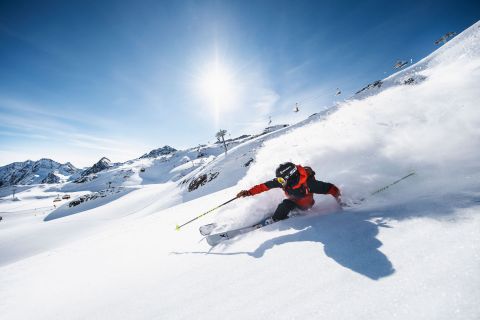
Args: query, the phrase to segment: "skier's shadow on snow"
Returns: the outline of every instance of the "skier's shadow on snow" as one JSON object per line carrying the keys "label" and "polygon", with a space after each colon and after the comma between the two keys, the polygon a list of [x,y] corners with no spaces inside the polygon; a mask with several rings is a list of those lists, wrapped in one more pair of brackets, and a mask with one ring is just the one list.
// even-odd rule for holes
{"label": "skier's shadow on snow", "polygon": [[[454,215],[458,208],[467,208],[478,205],[479,199],[468,194],[449,194],[446,201],[438,200],[438,196],[417,199],[415,206],[393,204],[389,207],[384,207],[381,211],[369,209],[359,209],[348,212],[334,213],[323,216],[308,215],[294,218],[279,222],[253,232],[286,231],[290,229],[291,233],[266,240],[253,251],[248,252],[215,252],[214,247],[208,252],[190,252],[188,253],[223,255],[235,255],[244,254],[257,258],[261,258],[269,250],[278,245],[299,242],[315,242],[323,244],[323,250],[326,255],[342,266],[371,279],[376,280],[392,275],[395,271],[391,261],[379,249],[383,243],[377,238],[380,228],[390,228],[384,221],[398,221],[415,217],[427,217],[435,219],[443,219],[447,218],[454,223],[456,219]],[[252,233],[245,234],[220,244],[225,251],[229,250],[231,245],[244,238],[249,237]]]}
{"label": "skier's shadow on snow", "polygon": [[[269,250],[278,245],[305,241],[322,243],[325,254],[339,264],[346,268],[363,275],[371,279],[376,280],[392,275],[395,271],[391,261],[379,249],[383,244],[377,237],[380,228],[390,228],[384,221],[389,220],[401,220],[416,217],[444,218],[452,215],[459,208],[467,208],[477,203],[478,199],[473,200],[470,194],[451,194],[448,198],[449,202],[440,201],[426,197],[422,199],[417,199],[415,207],[393,205],[389,207],[385,207],[382,212],[374,210],[362,209],[338,214],[334,213],[320,217],[316,216],[306,216],[285,220],[263,228],[262,231],[297,230],[296,232],[269,239],[264,242],[252,252],[242,252],[256,258],[260,258]],[[221,254],[243,254],[241,253],[217,253]],[[448,219],[455,221],[452,217]]]}
{"label": "skier's shadow on snow", "polygon": [[[297,232],[269,239],[252,252],[189,252],[191,253],[221,255],[234,255],[245,254],[259,259],[269,250],[278,245],[297,242],[317,242],[323,244],[323,250],[326,255],[342,266],[369,278],[375,280],[392,275],[395,270],[390,260],[379,249],[383,243],[376,238],[380,227],[390,228],[380,219],[372,221],[369,213],[352,213],[332,214],[320,217],[316,216],[310,216],[298,217],[279,222],[270,226],[264,227],[261,231],[297,230]],[[239,241],[238,237],[230,241]]]}
{"label": "skier's shadow on snow", "polygon": [[259,258],[263,256],[265,252],[277,245],[288,243],[304,241],[322,243],[325,254],[342,266],[369,278],[375,280],[392,275],[395,271],[389,259],[378,249],[383,244],[376,237],[379,231],[379,227],[388,227],[385,223],[368,221],[364,219],[359,214],[334,214],[324,217],[301,217],[281,222],[276,229],[274,225],[267,227],[265,231],[271,228],[277,230],[290,229],[299,230],[298,232],[269,239],[252,252],[244,252],[252,257]]}

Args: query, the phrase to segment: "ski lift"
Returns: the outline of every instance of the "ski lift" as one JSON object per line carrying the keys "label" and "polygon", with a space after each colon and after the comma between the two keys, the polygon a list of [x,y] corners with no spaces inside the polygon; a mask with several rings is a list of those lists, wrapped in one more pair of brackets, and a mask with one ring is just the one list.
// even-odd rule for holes
{"label": "ski lift", "polygon": [[409,63],[408,61],[403,60],[399,60],[395,63],[394,68],[395,69],[400,69]]}
{"label": "ski lift", "polygon": [[295,108],[294,107],[293,112],[297,113],[298,112],[300,111],[298,107],[298,103],[296,103]]}
{"label": "ski lift", "polygon": [[453,38],[456,34],[456,32],[448,32],[440,38],[435,41],[434,44],[437,45],[441,44],[441,43],[445,44],[450,38]]}
{"label": "ski lift", "polygon": [[62,200],[58,194],[57,197],[52,201],[54,202],[58,202]]}

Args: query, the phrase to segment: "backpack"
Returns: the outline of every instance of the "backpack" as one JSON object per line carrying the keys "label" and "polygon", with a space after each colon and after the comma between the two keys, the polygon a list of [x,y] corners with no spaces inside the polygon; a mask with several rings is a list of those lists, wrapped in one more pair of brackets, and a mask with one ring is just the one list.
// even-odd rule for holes
{"label": "backpack", "polygon": [[302,168],[304,168],[308,176],[308,177],[313,176],[315,176],[315,171],[309,166],[305,166]]}

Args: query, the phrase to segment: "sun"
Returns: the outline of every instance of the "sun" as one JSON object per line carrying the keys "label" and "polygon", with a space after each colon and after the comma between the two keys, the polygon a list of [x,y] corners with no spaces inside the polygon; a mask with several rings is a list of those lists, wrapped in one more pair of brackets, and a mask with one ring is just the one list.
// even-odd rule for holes
{"label": "sun", "polygon": [[203,96],[204,104],[211,112],[216,126],[219,126],[221,115],[225,115],[234,110],[238,99],[238,86],[235,85],[234,76],[233,72],[217,58],[210,64],[205,67],[198,78],[198,87],[200,95]]}
{"label": "sun", "polygon": [[227,106],[221,106],[221,104],[225,104],[229,102],[233,96],[234,93],[232,81],[232,76],[230,72],[223,66],[216,62],[206,70],[200,80],[200,84],[202,93],[209,101],[211,103],[215,104],[219,104],[219,108],[224,108]]}
{"label": "sun", "polygon": [[225,101],[228,97],[230,93],[230,82],[231,82],[229,74],[224,70],[220,68],[216,68],[209,71],[203,76],[202,83],[202,90],[205,96],[213,102],[221,103]]}

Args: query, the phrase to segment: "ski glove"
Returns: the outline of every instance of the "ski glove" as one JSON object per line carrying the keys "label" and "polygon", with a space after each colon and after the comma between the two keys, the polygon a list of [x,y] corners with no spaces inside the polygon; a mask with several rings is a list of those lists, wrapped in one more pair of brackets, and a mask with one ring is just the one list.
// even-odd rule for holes
{"label": "ski glove", "polygon": [[329,194],[333,196],[339,204],[340,202],[341,204],[341,194],[339,189],[334,185],[332,185],[328,191],[327,194]]}
{"label": "ski glove", "polygon": [[237,198],[245,197],[250,196],[251,196],[250,192],[247,190],[243,190],[241,191],[237,194]]}

